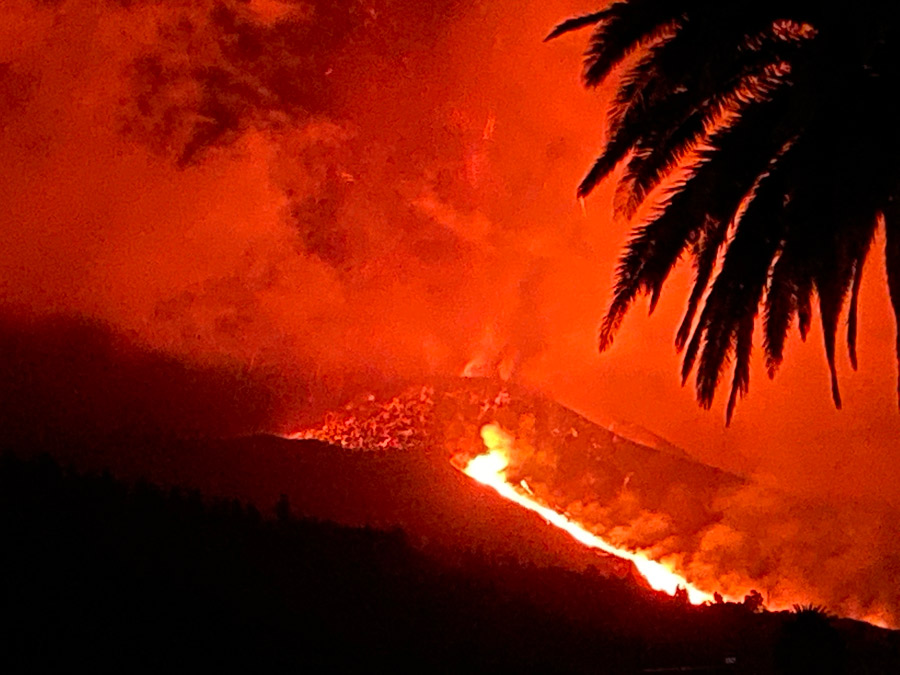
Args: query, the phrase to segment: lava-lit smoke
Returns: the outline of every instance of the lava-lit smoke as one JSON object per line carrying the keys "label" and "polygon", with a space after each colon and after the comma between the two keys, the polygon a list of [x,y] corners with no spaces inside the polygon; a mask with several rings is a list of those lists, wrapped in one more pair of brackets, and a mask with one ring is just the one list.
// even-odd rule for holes
{"label": "lava-lit smoke", "polygon": [[[291,367],[328,390],[349,380],[373,382],[460,371],[474,355],[511,370],[545,350],[549,319],[541,300],[556,294],[545,286],[561,254],[578,243],[584,223],[559,205],[571,202],[567,184],[586,152],[575,151],[573,124],[535,137],[527,164],[520,161],[528,128],[511,121],[527,105],[514,78],[495,90],[487,86],[513,56],[498,48],[504,13],[472,3],[231,1],[45,2],[17,1],[4,4],[0,52],[5,210],[2,219],[3,302],[35,311],[88,314],[129,333],[145,345],[199,361],[236,361],[250,368]],[[571,112],[548,109],[541,124],[550,130]],[[556,197],[548,204],[539,197],[552,186]],[[487,63],[493,70],[471,79]]]}
{"label": "lava-lit smoke", "polygon": [[[89,358],[51,401],[13,389],[0,397],[58,409],[61,400],[77,400],[70,422],[124,397],[131,416],[165,380],[190,382],[189,392],[224,389],[223,416],[239,420],[239,410],[253,406],[253,420],[227,426],[229,432],[288,428],[357,393],[434,375],[491,374],[533,386],[599,420],[629,420],[671,439],[708,464],[760,474],[777,491],[803,495],[772,501],[768,489],[748,487],[735,499],[742,509],[682,551],[704,551],[709,574],[725,574],[733,558],[756,562],[763,575],[783,564],[816,572],[835,598],[856,598],[866,608],[893,586],[891,526],[882,509],[900,505],[900,423],[893,397],[893,336],[884,284],[876,272],[863,281],[861,317],[882,317],[885,323],[860,326],[860,374],[845,380],[845,410],[832,410],[819,345],[789,344],[785,367],[773,385],[755,368],[753,392],[726,433],[719,415],[703,413],[677,381],[678,359],[670,348],[690,270],[674,278],[651,323],[629,318],[613,350],[598,358],[595,332],[627,225],[611,223],[608,190],[579,206],[574,187],[603,141],[604,91],[585,93],[577,82],[583,43],[575,36],[544,46],[540,40],[560,19],[596,7],[593,1],[514,2],[379,0],[4,0],[0,12],[0,331],[5,336],[49,318],[48,330],[75,322],[97,328],[77,335],[113,335],[102,359]],[[28,352],[29,369],[62,364],[62,344],[77,358],[95,351],[65,339],[47,340],[56,356]],[[641,542],[671,526],[650,510],[635,508],[629,532]],[[185,365],[187,376],[149,379],[150,367],[123,369],[122,362],[160,363]],[[10,362],[18,386],[56,381]],[[215,386],[194,386],[203,373],[222,371]],[[136,373],[134,380],[102,378],[119,370]],[[827,510],[805,506],[811,498],[826,499]],[[684,542],[664,536],[672,556]],[[631,514],[626,490],[617,511]],[[165,426],[168,413],[159,414],[149,426]],[[115,405],[101,421],[119,419]]]}
{"label": "lava-lit smoke", "polygon": [[[517,439],[497,425],[485,425],[491,435],[503,437],[503,468],[514,486],[519,476],[527,475],[527,487],[534,498],[603,537],[605,541],[629,551],[639,551],[676,572],[707,593],[718,592],[738,600],[753,590],[760,590],[771,609],[788,608],[794,604],[821,604],[845,615],[894,626],[900,625],[900,599],[891,580],[900,564],[895,544],[900,531],[891,509],[848,512],[818,500],[793,497],[772,486],[750,481],[701,496],[690,493],[691,483],[676,476],[655,475],[651,467],[631,485],[628,474],[611,500],[593,487],[608,477],[596,468],[586,468],[576,476],[558,453],[536,458],[538,441],[533,430],[526,429]],[[485,445],[489,452],[493,445],[486,440]]]}

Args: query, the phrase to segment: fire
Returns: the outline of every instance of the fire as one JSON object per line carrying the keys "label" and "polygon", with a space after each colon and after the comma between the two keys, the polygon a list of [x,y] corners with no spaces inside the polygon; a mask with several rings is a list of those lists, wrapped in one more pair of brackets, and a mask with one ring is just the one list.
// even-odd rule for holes
{"label": "fire", "polygon": [[487,452],[475,457],[464,467],[463,472],[479,482],[492,488],[500,495],[538,514],[551,524],[565,531],[582,544],[631,561],[653,589],[674,594],[679,586],[685,588],[691,603],[696,604],[713,600],[712,595],[698,589],[660,562],[651,559],[642,554],[618,548],[592,533],[568,517],[537,502],[517,487],[506,480],[505,470],[509,464],[508,452],[512,445],[513,438],[496,424],[486,424],[480,431]]}

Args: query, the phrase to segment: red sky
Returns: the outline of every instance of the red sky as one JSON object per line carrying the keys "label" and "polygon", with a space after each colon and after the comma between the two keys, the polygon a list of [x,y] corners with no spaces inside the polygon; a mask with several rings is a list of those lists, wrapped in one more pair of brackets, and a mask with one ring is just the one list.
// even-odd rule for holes
{"label": "red sky", "polygon": [[[0,11],[0,270],[0,298],[4,314],[68,315],[98,319],[138,343],[189,363],[304,373],[311,388],[337,391],[362,373],[372,382],[460,373],[473,359],[488,370],[494,365],[599,421],[638,424],[712,464],[768,477],[774,484],[804,493],[884,499],[900,505],[900,453],[893,326],[879,244],[870,258],[861,299],[860,371],[852,374],[845,354],[840,360],[844,410],[835,411],[831,402],[820,332],[814,330],[805,346],[795,339],[774,383],[756,358],[749,392],[726,431],[721,399],[708,412],[697,408],[691,389],[679,387],[679,360],[672,345],[691,272],[686,266],[670,283],[654,316],[629,315],[611,351],[596,354],[596,329],[609,296],[616,256],[627,237],[628,224],[611,221],[608,185],[586,201],[586,216],[574,198],[576,185],[603,142],[604,92],[585,92],[578,79],[585,34],[542,44],[541,39],[558,20],[594,7],[589,0],[516,3],[442,0],[434,3],[376,1],[320,3],[150,0],[7,0]],[[291,16],[290,28],[273,22]]]}

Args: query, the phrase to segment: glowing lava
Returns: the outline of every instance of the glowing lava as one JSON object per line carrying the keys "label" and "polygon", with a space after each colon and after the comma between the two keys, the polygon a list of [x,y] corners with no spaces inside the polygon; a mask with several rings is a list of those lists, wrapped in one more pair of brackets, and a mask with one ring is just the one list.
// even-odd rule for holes
{"label": "glowing lava", "polygon": [[508,482],[505,475],[505,470],[509,463],[508,452],[513,440],[502,428],[494,424],[488,424],[481,428],[481,436],[488,451],[470,460],[463,470],[465,474],[492,488],[502,496],[538,514],[548,522],[565,531],[578,541],[585,545],[631,561],[653,589],[674,594],[679,586],[685,588],[691,603],[696,604],[713,600],[712,596],[694,587],[681,577],[660,563],[643,555],[615,547],[562,514],[540,504]]}

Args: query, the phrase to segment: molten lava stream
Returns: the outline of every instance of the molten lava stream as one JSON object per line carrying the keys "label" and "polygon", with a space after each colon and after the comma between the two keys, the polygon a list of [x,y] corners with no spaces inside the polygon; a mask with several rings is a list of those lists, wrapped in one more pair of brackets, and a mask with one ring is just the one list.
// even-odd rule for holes
{"label": "molten lava stream", "polygon": [[506,480],[505,471],[509,461],[504,447],[509,445],[509,436],[497,425],[489,424],[482,427],[481,434],[488,451],[471,459],[463,469],[465,474],[492,488],[500,495],[538,514],[548,522],[565,531],[585,545],[631,561],[653,589],[673,594],[679,586],[685,588],[691,603],[696,604],[714,600],[712,596],[691,585],[683,578],[657,561],[651,560],[644,555],[615,547],[562,514],[540,504],[521,492]]}

